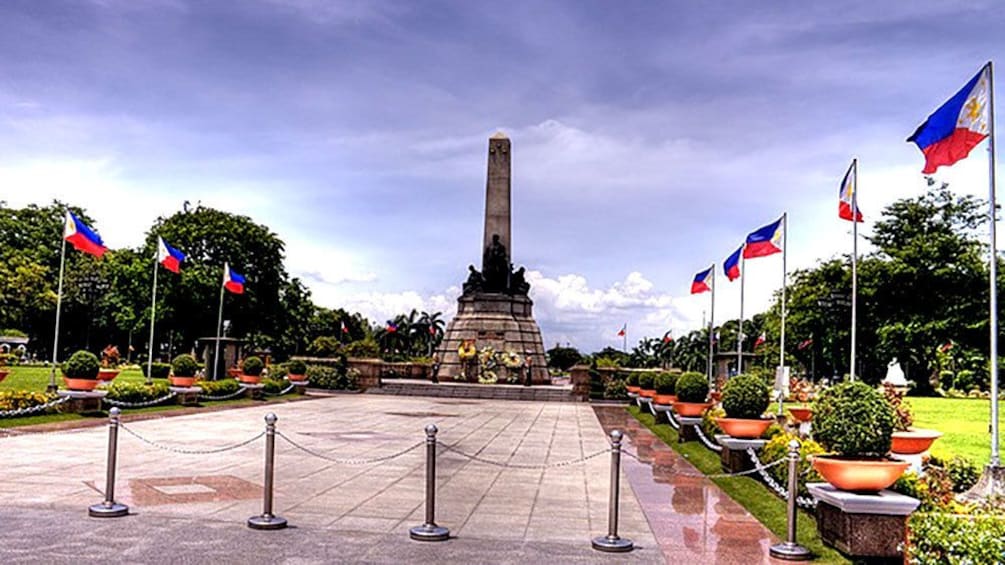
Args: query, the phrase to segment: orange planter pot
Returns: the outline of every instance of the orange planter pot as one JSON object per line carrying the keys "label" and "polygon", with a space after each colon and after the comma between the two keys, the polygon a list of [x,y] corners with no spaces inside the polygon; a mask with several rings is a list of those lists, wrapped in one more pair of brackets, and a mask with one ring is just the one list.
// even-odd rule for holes
{"label": "orange planter pot", "polygon": [[238,375],[238,380],[243,383],[248,384],[260,384],[262,377],[258,376],[247,375],[242,373]]}
{"label": "orange planter pot", "polygon": [[234,378],[237,378],[242,374],[240,369],[238,368],[229,368],[231,369],[227,369],[227,375]]}
{"label": "orange planter pot", "polygon": [[758,439],[770,426],[775,420],[761,419],[716,418],[716,421],[723,432],[732,437],[739,439]]}
{"label": "orange planter pot", "polygon": [[700,403],[678,402],[674,402],[672,405],[674,412],[683,417],[700,417],[708,408],[712,406],[712,403]]}
{"label": "orange planter pot", "polygon": [[101,381],[94,379],[87,379],[71,378],[64,376],[63,379],[66,386],[69,390],[78,391],[93,391]]}
{"label": "orange planter pot", "polygon": [[105,382],[109,382],[116,378],[120,372],[119,370],[111,369],[99,369],[98,375],[97,377],[99,381]]}
{"label": "orange planter pot", "polygon": [[929,449],[936,439],[942,436],[942,433],[934,430],[918,429],[912,429],[905,431],[897,431],[893,432],[891,450],[893,453],[909,455],[923,453]]}
{"label": "orange planter pot", "polygon": [[657,394],[653,398],[653,403],[661,405],[671,405],[677,401],[677,397],[675,395]]}
{"label": "orange planter pot", "polygon": [[169,381],[172,386],[179,387],[190,387],[194,386],[197,377],[181,377],[173,375],[169,377]]}
{"label": "orange planter pot", "polygon": [[812,460],[812,466],[826,481],[837,489],[855,492],[877,492],[890,486],[909,468],[910,462],[892,460],[882,460],[848,459],[831,456],[815,456]]}
{"label": "orange planter pot", "polygon": [[789,411],[795,421],[802,423],[811,421],[812,417],[812,409],[805,407],[796,407],[794,408],[790,408]]}
{"label": "orange planter pot", "polygon": [[302,382],[306,381],[306,375],[302,374],[288,374],[287,377],[289,381],[294,382]]}
{"label": "orange planter pot", "polygon": [[656,393],[655,389],[640,389],[639,395],[645,398],[654,398],[656,394]]}
{"label": "orange planter pot", "polygon": [[637,386],[627,386],[627,391],[631,393],[639,393],[641,389],[641,387]]}
{"label": "orange planter pot", "polygon": [[9,375],[10,371],[4,370],[0,370],[0,382],[1,382]]}

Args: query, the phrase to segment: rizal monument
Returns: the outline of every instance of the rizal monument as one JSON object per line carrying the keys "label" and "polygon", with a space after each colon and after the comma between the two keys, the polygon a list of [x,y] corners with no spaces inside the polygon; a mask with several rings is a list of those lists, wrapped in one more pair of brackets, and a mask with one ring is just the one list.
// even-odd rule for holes
{"label": "rizal monument", "polygon": [[449,324],[437,353],[441,361],[440,378],[455,378],[464,373],[464,363],[458,351],[463,343],[471,341],[479,351],[490,346],[495,352],[513,352],[525,359],[530,357],[533,384],[544,384],[550,382],[546,366],[546,359],[540,330],[532,315],[533,302],[528,295],[530,286],[525,277],[525,267],[514,269],[511,231],[511,142],[503,133],[496,133],[489,139],[488,150],[484,230],[481,247],[482,267],[479,272],[472,264],[458,301],[457,314]]}

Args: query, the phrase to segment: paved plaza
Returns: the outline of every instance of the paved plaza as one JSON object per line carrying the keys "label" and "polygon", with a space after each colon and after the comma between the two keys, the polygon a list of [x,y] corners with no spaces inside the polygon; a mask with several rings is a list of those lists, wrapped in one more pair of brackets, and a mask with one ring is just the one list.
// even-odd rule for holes
{"label": "paved plaza", "polygon": [[[344,395],[307,401],[131,422],[126,414],[120,440],[116,499],[130,506],[130,516],[111,519],[87,518],[86,507],[102,500],[107,432],[103,427],[48,434],[0,438],[5,461],[5,480],[0,483],[0,561],[5,563],[102,561],[139,563],[342,562],[398,563],[551,562],[689,562],[749,563],[763,561],[773,537],[707,480],[686,476],[689,465],[666,447],[653,467],[652,436],[617,407],[595,410],[586,404],[509,402],[354,395]],[[608,447],[604,427],[626,427],[631,439],[628,449],[643,460],[625,459],[619,533],[637,543],[635,552],[619,555],[596,553],[589,539],[607,532],[610,456],[606,453],[579,461]],[[312,454],[277,437],[275,512],[289,520],[290,529],[270,532],[248,530],[244,521],[262,511],[263,438],[219,453],[187,454],[237,445],[262,433],[266,411],[277,413],[279,431]],[[452,539],[439,543],[410,541],[407,530],[424,522],[424,426],[432,422],[440,427],[439,441],[457,450],[442,450],[438,458],[437,522],[451,530]],[[668,467],[683,475],[676,481],[666,479]]]}

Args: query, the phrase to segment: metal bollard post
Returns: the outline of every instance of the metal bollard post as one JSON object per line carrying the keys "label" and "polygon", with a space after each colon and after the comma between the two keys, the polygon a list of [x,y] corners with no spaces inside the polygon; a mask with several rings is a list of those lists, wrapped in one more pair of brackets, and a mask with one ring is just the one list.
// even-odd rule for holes
{"label": "metal bollard post", "polygon": [[419,541],[443,541],[449,539],[449,529],[439,526],[435,522],[435,494],[436,464],[436,435],[438,431],[436,425],[430,424],[425,427],[426,439],[426,486],[425,523],[410,529],[410,538]]}
{"label": "metal bollard post", "polygon": [[263,512],[260,516],[254,516],[248,519],[247,524],[249,528],[261,530],[275,530],[287,527],[287,519],[273,515],[274,458],[275,454],[275,425],[278,418],[274,413],[269,413],[265,416],[266,426],[266,437],[264,481]]}
{"label": "metal bollard post", "polygon": [[114,406],[109,412],[109,425],[108,448],[106,470],[105,497],[104,501],[89,507],[88,512],[90,517],[118,517],[128,515],[128,506],[115,502],[114,497],[117,451],[117,443],[120,409]]}
{"label": "metal bollard post", "polygon": [[594,538],[592,542],[592,547],[597,550],[607,552],[629,552],[635,547],[630,539],[620,538],[617,533],[618,525],[619,504],[621,443],[623,435],[620,431],[615,430],[610,433],[612,448],[610,486],[609,517],[608,535]]}
{"label": "metal bollard post", "polygon": [[797,517],[796,508],[798,492],[798,471],[799,451],[800,445],[798,441],[792,440],[789,444],[788,460],[789,464],[788,474],[787,537],[786,541],[772,546],[769,551],[771,556],[779,559],[793,561],[802,561],[812,559],[810,551],[796,542],[796,523]]}

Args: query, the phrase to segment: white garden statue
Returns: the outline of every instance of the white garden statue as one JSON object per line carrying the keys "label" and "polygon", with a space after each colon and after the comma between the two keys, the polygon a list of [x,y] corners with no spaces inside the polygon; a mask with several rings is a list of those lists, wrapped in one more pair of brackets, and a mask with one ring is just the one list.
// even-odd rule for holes
{"label": "white garden statue", "polygon": [[885,377],[883,380],[883,384],[888,383],[896,387],[907,387],[908,385],[905,375],[899,363],[894,357],[888,365],[888,369]]}

